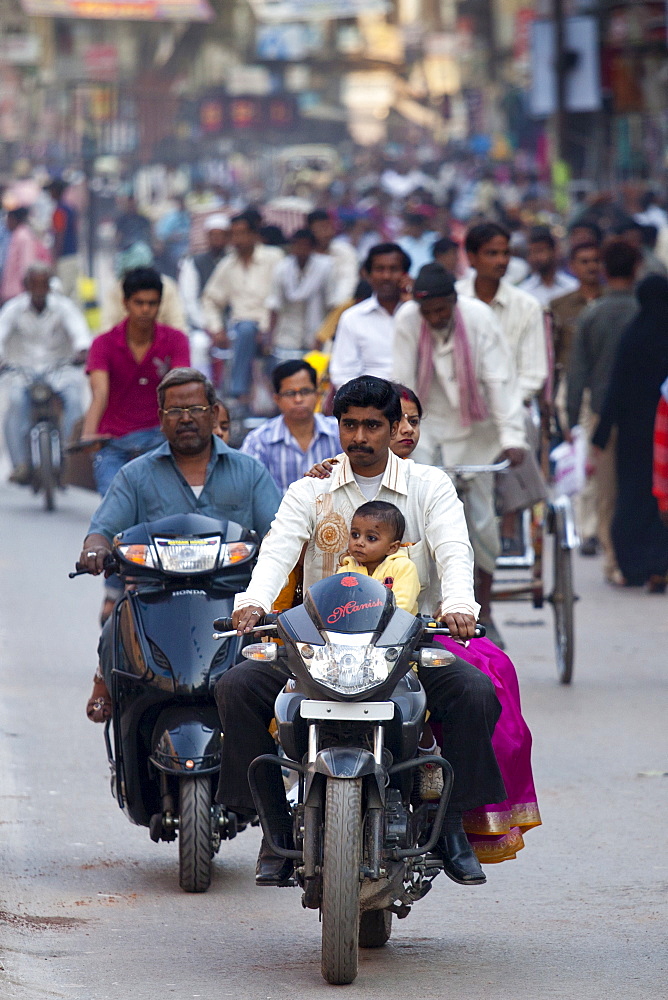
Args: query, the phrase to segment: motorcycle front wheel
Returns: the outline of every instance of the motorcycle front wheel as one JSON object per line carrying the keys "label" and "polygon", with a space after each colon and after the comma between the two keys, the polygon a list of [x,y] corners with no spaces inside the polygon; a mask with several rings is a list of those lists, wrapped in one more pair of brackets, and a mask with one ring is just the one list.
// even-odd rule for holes
{"label": "motorcycle front wheel", "polygon": [[208,775],[200,775],[181,780],[179,792],[179,818],[178,835],[179,857],[179,884],[184,891],[193,893],[204,892],[209,888],[211,881],[212,847],[211,780]]}
{"label": "motorcycle front wheel", "polygon": [[45,508],[49,513],[55,509],[55,471],[53,466],[51,437],[50,428],[42,424],[39,431],[39,468],[38,472],[40,489],[43,491]]}
{"label": "motorcycle front wheel", "polygon": [[327,782],[326,791],[323,854],[322,925],[322,951],[321,968],[323,977],[328,983],[336,985],[349,984],[356,978],[358,969],[358,942],[360,926],[360,875],[362,832],[362,817],[361,813],[362,779],[346,780],[329,778]]}

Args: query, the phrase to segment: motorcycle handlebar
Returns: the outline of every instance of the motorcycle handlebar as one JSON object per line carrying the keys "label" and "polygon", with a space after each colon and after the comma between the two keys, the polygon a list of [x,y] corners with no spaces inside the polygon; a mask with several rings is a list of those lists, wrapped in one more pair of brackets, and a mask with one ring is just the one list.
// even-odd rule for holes
{"label": "motorcycle handlebar", "polygon": [[[451,633],[447,627],[434,625],[426,625],[423,631],[423,637],[427,638],[440,635],[450,637]],[[477,623],[475,628],[474,637],[478,638],[486,636],[486,629],[484,625]]]}
{"label": "motorcycle handlebar", "polygon": [[[75,565],[76,569],[68,574],[69,579],[72,579],[82,575],[89,575],[89,569],[82,567],[78,561]],[[117,561],[113,555],[110,554],[105,557],[103,565],[105,570],[115,569],[117,566]]]}
{"label": "motorcycle handlebar", "polygon": [[[214,629],[219,632],[228,632],[235,629],[232,617],[222,617],[214,620],[213,625]],[[278,613],[269,613],[258,619],[257,625],[254,628],[272,626],[276,625]]]}

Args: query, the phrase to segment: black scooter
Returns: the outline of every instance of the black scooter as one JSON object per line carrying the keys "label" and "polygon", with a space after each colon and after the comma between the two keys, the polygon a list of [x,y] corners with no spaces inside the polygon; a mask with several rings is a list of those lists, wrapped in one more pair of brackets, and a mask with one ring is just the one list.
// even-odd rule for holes
{"label": "black scooter", "polygon": [[[393,914],[403,918],[428,891],[443,865],[435,851],[453,782],[452,765],[438,755],[418,756],[418,745],[426,714],[426,695],[411,666],[442,667],[455,658],[447,649],[433,644],[434,636],[450,634],[446,628],[397,608],[392,592],[378,582],[353,571],[323,580],[308,589],[302,605],[278,615],[266,616],[252,631],[265,639],[275,634],[283,645],[266,641],[246,646],[241,653],[249,659],[282,660],[293,676],[274,702],[282,755],[261,755],[250,764],[248,777],[264,835],[273,852],[294,862],[294,878],[281,883],[301,885],[303,907],[320,910],[322,926],[322,976],[332,984],[350,984],[357,974],[358,947],[380,947],[389,939]],[[272,836],[264,793],[267,767],[287,769],[297,777],[293,809],[294,850],[279,846]],[[443,771],[444,787],[438,803],[422,802],[413,790],[417,767],[431,762]],[[224,640],[231,636],[229,619],[213,623]]]}
{"label": "black scooter", "polygon": [[235,523],[189,513],[134,526],[116,535],[108,568],[132,585],[115,606],[111,628],[112,656],[112,717],[104,728],[113,794],[131,822],[149,828],[152,841],[179,841],[180,888],[188,892],[206,892],[211,882],[211,862],[223,839],[231,839],[240,831],[236,815],[213,803],[220,767],[222,734],[212,690],[218,678],[238,659],[240,642],[232,635],[221,645],[211,637],[211,620],[218,615],[231,615],[235,593],[246,590],[258,550],[258,536]]}

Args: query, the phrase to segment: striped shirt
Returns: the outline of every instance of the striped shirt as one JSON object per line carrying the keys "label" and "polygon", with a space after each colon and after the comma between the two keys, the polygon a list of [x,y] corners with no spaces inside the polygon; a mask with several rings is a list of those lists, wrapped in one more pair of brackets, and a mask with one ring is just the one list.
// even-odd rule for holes
{"label": "striped shirt", "polygon": [[[653,495],[657,498],[659,511],[668,511],[668,398],[662,394],[657,410],[654,433]],[[665,384],[668,393],[668,379]]]}
{"label": "striped shirt", "polygon": [[339,440],[338,424],[335,418],[316,413],[314,417],[315,422],[314,435],[305,453],[286,425],[282,415],[268,421],[247,435],[240,450],[244,453],[258,460],[269,472],[283,495],[292,483],[302,478],[314,465],[338,454],[341,448]]}

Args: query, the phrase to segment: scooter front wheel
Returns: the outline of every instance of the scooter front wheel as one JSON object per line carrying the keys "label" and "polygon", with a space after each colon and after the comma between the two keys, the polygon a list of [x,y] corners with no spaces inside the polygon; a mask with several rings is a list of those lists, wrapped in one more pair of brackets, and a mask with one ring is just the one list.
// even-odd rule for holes
{"label": "scooter front wheel", "polygon": [[180,781],[179,796],[179,819],[178,834],[179,856],[179,885],[186,892],[205,892],[211,884],[212,846],[212,807],[211,778],[207,775],[197,775],[190,778],[185,778]]}

